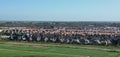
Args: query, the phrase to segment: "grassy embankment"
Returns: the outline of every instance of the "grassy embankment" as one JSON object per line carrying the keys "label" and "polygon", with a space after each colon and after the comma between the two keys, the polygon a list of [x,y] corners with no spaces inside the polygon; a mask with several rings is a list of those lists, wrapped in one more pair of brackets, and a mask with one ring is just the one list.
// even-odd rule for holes
{"label": "grassy embankment", "polygon": [[41,43],[37,43],[33,42],[35,43],[20,42],[4,41],[0,41],[0,57],[118,57],[119,54],[120,56],[120,47],[108,46],[100,46],[84,45],[78,45],[68,44],[52,43],[45,43],[39,42]]}

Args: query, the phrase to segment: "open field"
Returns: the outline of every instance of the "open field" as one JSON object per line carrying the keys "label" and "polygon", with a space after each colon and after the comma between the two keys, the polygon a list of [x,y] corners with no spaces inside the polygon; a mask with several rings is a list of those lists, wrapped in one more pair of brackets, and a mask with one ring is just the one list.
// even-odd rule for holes
{"label": "open field", "polygon": [[82,45],[76,45],[68,44],[52,43],[40,43],[42,42],[38,43],[34,42],[35,43],[20,42],[3,41],[0,41],[0,57],[118,57],[120,54],[120,47],[108,46],[98,46]]}

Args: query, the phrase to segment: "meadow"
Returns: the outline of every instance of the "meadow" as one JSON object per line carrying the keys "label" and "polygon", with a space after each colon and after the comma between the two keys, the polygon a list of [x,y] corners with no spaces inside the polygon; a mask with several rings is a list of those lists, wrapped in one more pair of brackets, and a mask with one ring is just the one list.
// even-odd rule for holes
{"label": "meadow", "polygon": [[112,46],[101,46],[87,45],[83,45],[67,44],[55,43],[51,43],[35,42],[24,42],[8,41],[0,41],[0,57],[118,57],[120,54],[120,47]]}

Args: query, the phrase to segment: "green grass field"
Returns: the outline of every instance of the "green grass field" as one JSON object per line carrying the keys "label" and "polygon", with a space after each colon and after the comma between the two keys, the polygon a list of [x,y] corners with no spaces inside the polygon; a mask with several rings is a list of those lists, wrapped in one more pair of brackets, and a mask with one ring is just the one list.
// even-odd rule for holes
{"label": "green grass field", "polygon": [[37,43],[33,42],[35,43],[20,42],[4,41],[0,41],[0,57],[118,57],[120,54],[120,47],[106,46],[98,46],[82,45],[78,45],[68,44],[52,43]]}

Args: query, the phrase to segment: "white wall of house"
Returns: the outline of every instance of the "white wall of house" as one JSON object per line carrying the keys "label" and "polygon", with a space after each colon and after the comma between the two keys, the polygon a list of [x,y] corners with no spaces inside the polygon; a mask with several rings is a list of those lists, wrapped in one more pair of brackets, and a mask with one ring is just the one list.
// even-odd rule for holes
{"label": "white wall of house", "polygon": [[0,30],[1,33],[3,31],[1,30]]}
{"label": "white wall of house", "polygon": [[5,35],[1,35],[1,38],[9,38],[10,36]]}

